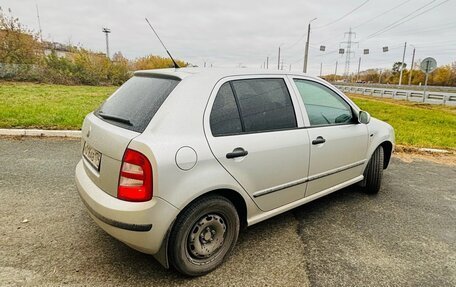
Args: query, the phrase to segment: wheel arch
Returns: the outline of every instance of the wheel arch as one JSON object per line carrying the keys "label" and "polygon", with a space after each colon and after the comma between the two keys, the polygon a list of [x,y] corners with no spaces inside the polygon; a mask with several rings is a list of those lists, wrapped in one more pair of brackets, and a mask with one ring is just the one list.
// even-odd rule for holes
{"label": "wheel arch", "polygon": [[392,155],[393,149],[393,144],[389,141],[384,141],[378,146],[382,146],[382,147],[384,151],[384,158],[383,169],[386,169],[388,166]]}
{"label": "wheel arch", "polygon": [[[212,195],[216,195],[224,197],[228,199],[234,206],[238,214],[240,220],[241,228],[242,230],[248,226],[247,219],[247,204],[241,194],[234,190],[225,188],[221,188],[210,191],[200,195],[187,203],[185,207],[181,209],[176,218],[180,215],[185,208],[194,202],[204,197],[208,197]],[[176,220],[173,220],[172,224],[168,228],[165,238],[161,245],[160,249],[154,256],[159,263],[166,268],[169,268],[169,249],[168,251],[169,238],[171,231],[173,228]]]}
{"label": "wheel arch", "polygon": [[177,216],[179,216],[185,208],[194,202],[204,197],[208,197],[212,195],[218,195],[227,198],[235,207],[238,213],[241,225],[241,229],[247,226],[247,204],[245,200],[241,194],[236,191],[232,189],[226,188],[221,188],[219,189],[215,189],[204,193],[196,197],[186,204],[181,210]]}

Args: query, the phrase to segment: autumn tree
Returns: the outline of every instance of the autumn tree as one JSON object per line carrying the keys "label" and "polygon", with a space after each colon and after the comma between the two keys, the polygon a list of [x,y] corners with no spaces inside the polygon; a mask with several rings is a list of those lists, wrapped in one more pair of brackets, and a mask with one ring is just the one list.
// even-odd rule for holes
{"label": "autumn tree", "polygon": [[444,86],[456,85],[456,74],[454,70],[452,69],[452,65],[446,65],[440,67],[435,70],[432,74],[431,80],[433,85]]}
{"label": "autumn tree", "polygon": [[128,59],[124,57],[121,51],[117,52],[113,55],[110,69],[109,78],[111,83],[117,85],[121,84],[127,80],[131,75],[132,74],[129,69],[130,67],[130,63]]}
{"label": "autumn tree", "polygon": [[[135,60],[133,65],[133,69],[136,70],[159,69],[162,68],[170,68],[174,67],[172,60],[169,58],[164,58],[159,56],[151,55],[147,55],[149,56],[142,57]],[[183,61],[179,60],[176,60],[177,64],[181,67],[186,67],[188,64]]]}
{"label": "autumn tree", "polygon": [[404,69],[405,69],[407,65],[406,63],[400,62],[395,62],[392,69],[393,73],[400,73],[401,69],[401,65],[403,70]]}
{"label": "autumn tree", "polygon": [[13,17],[10,9],[8,9],[8,13],[5,13],[0,6],[0,63],[9,64],[35,64],[42,54],[41,44],[38,41],[37,34],[21,25],[18,18]]}

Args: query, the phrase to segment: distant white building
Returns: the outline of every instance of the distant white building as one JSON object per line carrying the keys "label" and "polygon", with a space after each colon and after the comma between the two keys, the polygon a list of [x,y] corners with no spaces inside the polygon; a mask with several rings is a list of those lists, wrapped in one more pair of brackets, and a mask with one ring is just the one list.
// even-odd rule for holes
{"label": "distant white building", "polygon": [[55,42],[50,42],[44,41],[43,44],[43,48],[45,56],[49,55],[54,52],[57,56],[62,58],[64,57],[66,58],[71,56],[72,55],[75,48],[74,46],[66,45],[61,43]]}

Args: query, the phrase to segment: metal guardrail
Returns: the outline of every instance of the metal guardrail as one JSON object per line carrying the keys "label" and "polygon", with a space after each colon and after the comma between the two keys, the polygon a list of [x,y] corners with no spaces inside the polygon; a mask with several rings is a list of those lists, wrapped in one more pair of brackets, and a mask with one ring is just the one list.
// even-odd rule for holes
{"label": "metal guardrail", "polygon": [[456,93],[436,92],[426,92],[426,97],[423,91],[405,90],[399,89],[377,88],[371,87],[349,86],[340,85],[336,84],[335,86],[344,92],[357,94],[371,96],[386,98],[399,99],[416,102],[422,102],[432,104],[438,104],[456,106]]}
{"label": "metal guardrail", "polygon": [[[389,84],[367,83],[355,83],[337,82],[331,81],[332,85],[351,86],[361,87],[368,88],[390,89],[399,90],[407,90],[420,91],[424,91],[424,85],[408,85],[404,84],[400,86],[395,84]],[[433,91],[445,93],[456,93],[456,86],[441,86],[429,85],[427,89],[429,91]]]}

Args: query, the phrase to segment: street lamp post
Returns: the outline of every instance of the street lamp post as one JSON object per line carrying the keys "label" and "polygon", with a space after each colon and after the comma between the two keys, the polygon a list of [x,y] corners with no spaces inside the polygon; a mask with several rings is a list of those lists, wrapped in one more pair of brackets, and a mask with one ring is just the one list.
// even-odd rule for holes
{"label": "street lamp post", "polygon": [[109,59],[110,58],[109,51],[109,41],[108,34],[112,32],[111,31],[109,28],[102,28],[102,32],[105,33],[106,39],[106,55]]}
{"label": "street lamp post", "polygon": [[306,73],[307,73],[308,56],[309,48],[310,35],[311,25],[312,22],[318,18],[315,18],[310,21],[309,20],[308,27],[307,40],[305,48],[304,63],[303,68],[303,72]]}

